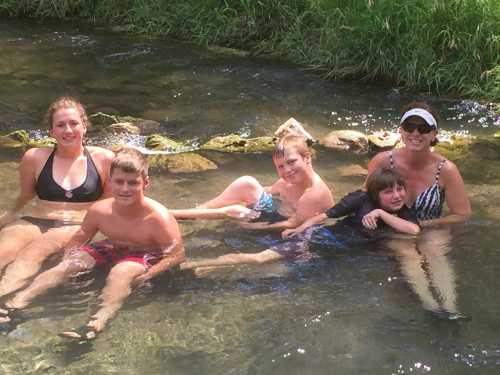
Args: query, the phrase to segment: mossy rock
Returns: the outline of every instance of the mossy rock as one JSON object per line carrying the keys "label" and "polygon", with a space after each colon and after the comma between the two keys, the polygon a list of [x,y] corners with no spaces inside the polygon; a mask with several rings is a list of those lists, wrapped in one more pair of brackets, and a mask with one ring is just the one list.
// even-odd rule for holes
{"label": "mossy rock", "polygon": [[169,151],[173,152],[177,151],[183,147],[183,144],[181,143],[159,134],[152,134],[147,137],[145,143],[145,147],[152,150],[161,151]]}
{"label": "mossy rock", "polygon": [[0,148],[11,149],[25,148],[29,144],[30,140],[29,136],[27,132],[23,130],[17,130],[7,134],[0,137]]}
{"label": "mossy rock", "polygon": [[54,147],[57,143],[55,139],[50,137],[42,137],[44,138],[36,139],[30,139],[27,146],[30,147]]}
{"label": "mossy rock", "polygon": [[270,152],[274,150],[276,146],[276,138],[272,137],[264,137],[250,138],[246,139],[236,134],[232,134],[225,136],[221,136],[213,138],[199,148],[206,150],[211,150],[225,152],[252,153]]}
{"label": "mossy rock", "polygon": [[150,168],[161,171],[165,170],[174,173],[191,173],[217,169],[216,164],[200,155],[192,152],[186,152],[188,153],[168,154],[148,154],[148,160]]}
{"label": "mossy rock", "polygon": [[368,139],[366,135],[360,132],[351,130],[336,130],[331,132],[326,136],[318,142],[324,147],[336,150],[353,151],[357,153],[368,152]]}
{"label": "mossy rock", "polygon": [[98,112],[89,116],[89,120],[91,123],[93,125],[91,126],[97,128],[93,130],[98,130],[100,129],[119,122],[117,116],[111,115],[102,112]]}
{"label": "mossy rock", "polygon": [[129,122],[120,122],[118,123],[112,124],[108,126],[104,129],[104,132],[108,134],[133,134],[137,135],[140,134],[140,129],[136,126],[133,124]]}
{"label": "mossy rock", "polygon": [[440,153],[444,156],[453,161],[468,158],[477,158],[485,160],[500,160],[500,138],[495,135],[491,136],[484,136],[472,138],[473,137],[453,137],[450,142],[440,142],[435,147],[436,151]]}
{"label": "mossy rock", "polygon": [[150,120],[128,116],[118,116],[118,122],[123,122],[130,123],[139,129],[141,135],[148,135],[160,131],[160,124],[158,121]]}
{"label": "mossy rock", "polygon": [[471,181],[493,184],[500,183],[500,139],[493,136],[485,136],[487,137],[469,138],[458,137],[451,143],[439,143],[435,146],[436,151],[457,164],[464,178]]}

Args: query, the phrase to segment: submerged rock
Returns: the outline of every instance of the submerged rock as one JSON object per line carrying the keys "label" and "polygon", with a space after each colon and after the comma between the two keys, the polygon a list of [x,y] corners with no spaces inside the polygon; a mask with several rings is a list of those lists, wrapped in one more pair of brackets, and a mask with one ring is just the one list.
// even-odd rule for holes
{"label": "submerged rock", "polygon": [[242,138],[242,137],[236,134],[231,134],[226,136],[221,136],[213,138],[199,148],[201,149],[225,152],[254,153],[274,151],[277,139],[273,137]]}
{"label": "submerged rock", "polygon": [[339,167],[338,170],[338,175],[341,177],[366,177],[368,173],[367,169],[358,164],[350,164],[348,165]]}
{"label": "submerged rock", "polygon": [[242,57],[246,57],[251,53],[248,51],[246,51],[238,49],[233,48],[223,47],[215,45],[208,45],[206,48],[210,51],[220,54],[232,56]]}
{"label": "submerged rock", "polygon": [[277,129],[275,133],[276,137],[282,138],[288,135],[294,135],[301,136],[305,138],[311,142],[315,142],[315,140],[310,133],[305,130],[301,123],[296,120],[292,117],[290,118]]}
{"label": "submerged rock", "polygon": [[367,136],[360,132],[351,130],[336,130],[331,132],[326,136],[319,142],[322,146],[336,150],[352,150],[358,153],[367,152],[368,150],[368,140]]}
{"label": "submerged rock", "polygon": [[167,137],[159,134],[152,134],[147,137],[145,142],[145,146],[149,149],[160,151],[167,151],[174,152],[181,149],[183,146],[183,144]]}
{"label": "submerged rock", "polygon": [[198,172],[217,169],[216,164],[200,155],[192,152],[186,152],[188,153],[168,154],[148,154],[148,160],[150,168],[155,169],[168,171],[172,173],[187,173]]}

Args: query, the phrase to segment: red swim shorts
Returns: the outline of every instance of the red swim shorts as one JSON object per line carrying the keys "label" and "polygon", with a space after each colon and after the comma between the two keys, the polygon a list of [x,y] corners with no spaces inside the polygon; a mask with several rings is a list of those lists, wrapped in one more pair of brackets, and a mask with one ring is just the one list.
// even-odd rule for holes
{"label": "red swim shorts", "polygon": [[124,262],[133,262],[141,264],[147,269],[159,261],[163,258],[163,252],[160,250],[154,251],[153,249],[146,252],[134,250],[131,251],[127,246],[115,246],[110,240],[106,239],[83,246],[82,251],[86,252],[94,258],[96,262],[96,266],[101,266],[109,264],[113,265]]}

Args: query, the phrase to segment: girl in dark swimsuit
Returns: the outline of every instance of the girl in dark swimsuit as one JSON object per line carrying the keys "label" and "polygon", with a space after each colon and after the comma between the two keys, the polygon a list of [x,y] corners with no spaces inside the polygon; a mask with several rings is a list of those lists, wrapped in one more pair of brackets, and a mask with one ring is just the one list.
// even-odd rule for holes
{"label": "girl in dark swimsuit", "polygon": [[[109,167],[113,156],[113,152],[97,147],[84,147],[83,142],[89,123],[83,106],[73,98],[63,97],[52,103],[47,112],[47,118],[51,135],[57,142],[57,148],[34,148],[27,151],[23,156],[19,166],[20,178],[20,193],[11,210],[0,217],[0,227],[4,227],[0,233],[0,275],[5,271],[0,282],[0,297],[23,287],[39,270],[44,260],[51,255],[62,250],[67,241],[76,230],[90,204],[100,198],[106,190]],[[27,203],[35,197],[39,198],[33,207],[27,207]],[[19,218],[22,208],[25,215]]]}

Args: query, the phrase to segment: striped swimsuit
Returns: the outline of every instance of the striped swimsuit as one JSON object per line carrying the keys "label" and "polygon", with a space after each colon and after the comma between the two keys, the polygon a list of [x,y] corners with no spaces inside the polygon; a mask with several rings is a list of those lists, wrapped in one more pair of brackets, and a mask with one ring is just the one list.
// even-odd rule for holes
{"label": "striped swimsuit", "polygon": [[[443,158],[438,164],[434,183],[418,195],[412,207],[415,211],[419,221],[435,219],[440,217],[445,199],[445,191],[439,185],[439,178],[442,167],[447,160]],[[391,169],[395,169],[393,152],[391,150],[389,160]]]}

